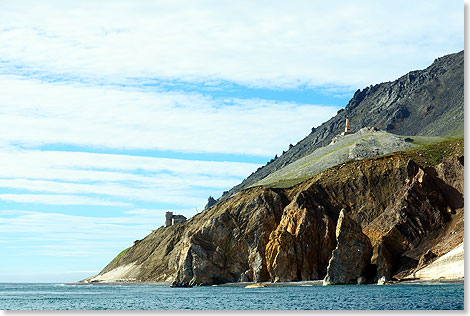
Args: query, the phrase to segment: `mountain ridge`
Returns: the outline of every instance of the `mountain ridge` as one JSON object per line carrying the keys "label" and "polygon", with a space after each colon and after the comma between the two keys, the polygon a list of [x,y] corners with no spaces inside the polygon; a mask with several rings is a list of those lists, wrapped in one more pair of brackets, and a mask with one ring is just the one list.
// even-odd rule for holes
{"label": "mountain ridge", "polygon": [[463,135],[464,113],[464,50],[456,53],[437,58],[431,65],[424,69],[411,71],[395,80],[381,83],[357,90],[344,109],[340,109],[336,115],[316,128],[312,128],[312,132],[279,157],[272,160],[251,174],[239,184],[224,193],[218,200],[223,200],[263,179],[270,174],[311,153],[318,148],[328,145],[334,137],[344,130],[346,116],[350,117],[351,127],[355,132],[364,127],[374,127],[395,134],[409,136],[419,135],[426,136],[438,136]]}

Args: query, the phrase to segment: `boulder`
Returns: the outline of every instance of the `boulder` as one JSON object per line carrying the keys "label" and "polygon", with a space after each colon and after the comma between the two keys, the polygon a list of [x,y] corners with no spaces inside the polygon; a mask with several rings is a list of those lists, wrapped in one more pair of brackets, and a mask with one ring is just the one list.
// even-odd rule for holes
{"label": "boulder", "polygon": [[383,285],[387,284],[388,281],[386,277],[384,276],[380,278],[377,280],[377,285]]}
{"label": "boulder", "polygon": [[327,274],[323,282],[324,285],[341,284],[355,284],[359,281],[364,284],[364,279],[367,267],[369,266],[372,255],[372,246],[369,239],[362,231],[360,225],[350,218],[343,209],[340,213],[336,228],[336,232],[337,246],[334,250],[327,269]]}

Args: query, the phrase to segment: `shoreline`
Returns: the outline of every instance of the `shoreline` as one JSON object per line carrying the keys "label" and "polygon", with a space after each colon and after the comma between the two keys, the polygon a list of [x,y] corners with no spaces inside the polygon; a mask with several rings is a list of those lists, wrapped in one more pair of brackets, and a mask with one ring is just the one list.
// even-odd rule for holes
{"label": "shoreline", "polygon": [[410,284],[425,285],[446,284],[464,284],[464,278],[460,278],[456,279],[432,279],[426,280],[422,279],[412,280],[403,280],[396,283],[403,284]]}
{"label": "shoreline", "polygon": [[[89,285],[104,286],[114,285],[125,286],[139,286],[170,286],[172,282],[141,282],[132,281],[128,282],[81,282],[65,283],[65,285],[81,285],[85,286]],[[428,285],[451,284],[464,284],[464,278],[457,279],[436,279],[422,280],[418,279],[412,280],[411,279],[392,282],[386,285],[404,284],[415,285]],[[272,282],[259,282],[265,284],[269,287],[278,287],[301,286],[323,286],[323,280],[310,280],[308,281],[280,282],[270,283]],[[208,287],[244,287],[248,285],[256,284],[258,282],[233,282],[231,283],[226,283],[214,285],[208,285]],[[373,283],[371,284],[364,284],[367,285],[378,285]]]}

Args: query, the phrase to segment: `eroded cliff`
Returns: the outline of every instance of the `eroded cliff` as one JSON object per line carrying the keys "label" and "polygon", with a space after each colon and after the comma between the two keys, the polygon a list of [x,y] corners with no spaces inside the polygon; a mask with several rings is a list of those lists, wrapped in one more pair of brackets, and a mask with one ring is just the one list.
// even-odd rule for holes
{"label": "eroded cliff", "polygon": [[242,281],[293,281],[323,279],[326,275],[333,250],[343,251],[336,232],[340,212],[343,208],[350,219],[357,224],[370,242],[372,249],[372,257],[366,271],[362,271],[368,282],[373,282],[380,278],[403,278],[431,263],[463,242],[463,138],[429,146],[424,148],[346,163],[331,168],[291,188],[281,189],[255,187],[244,190],[196,215],[186,222],[167,227],[160,227],[119,255],[96,276],[85,281],[181,281],[205,285]]}

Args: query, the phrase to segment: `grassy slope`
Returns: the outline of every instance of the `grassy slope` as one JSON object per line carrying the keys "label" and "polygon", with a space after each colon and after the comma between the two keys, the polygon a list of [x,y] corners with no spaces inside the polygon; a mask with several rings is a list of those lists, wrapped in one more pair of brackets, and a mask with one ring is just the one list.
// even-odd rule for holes
{"label": "grassy slope", "polygon": [[342,137],[335,143],[318,149],[312,153],[273,173],[253,185],[254,186],[260,186],[283,188],[289,187],[308,179],[313,176],[331,167],[352,159],[350,155],[359,151],[359,155],[353,159],[362,159],[417,147],[445,140],[448,138],[440,137],[411,136],[412,142],[404,142],[405,136],[400,136],[380,131],[378,132],[360,132],[355,134]]}
{"label": "grassy slope", "polygon": [[406,152],[402,153],[408,156],[419,164],[423,166],[434,166],[440,163],[444,159],[455,155],[462,156],[464,155],[464,137],[452,137],[440,142],[434,144],[430,144],[424,145],[414,150],[404,151]]}
{"label": "grassy slope", "polygon": [[118,254],[111,262],[112,263],[116,261],[130,249],[132,247],[129,247],[125,249]]}

